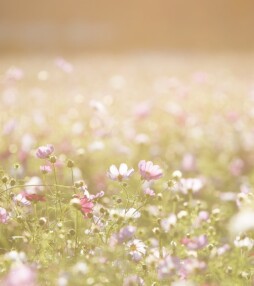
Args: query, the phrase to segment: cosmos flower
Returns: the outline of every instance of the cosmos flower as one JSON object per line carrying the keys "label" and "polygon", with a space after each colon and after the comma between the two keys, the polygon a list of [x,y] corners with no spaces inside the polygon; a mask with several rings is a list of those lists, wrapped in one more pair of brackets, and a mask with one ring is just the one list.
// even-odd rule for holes
{"label": "cosmos flower", "polygon": [[37,282],[37,275],[35,271],[31,267],[21,263],[17,264],[16,264],[12,267],[7,275],[7,276],[1,284],[1,285],[6,286],[34,286],[38,285]]}
{"label": "cosmos flower", "polygon": [[135,239],[131,241],[130,240],[127,244],[127,247],[129,251],[129,253],[134,261],[140,261],[145,254],[146,254],[146,250],[147,246],[140,240],[139,239]]}
{"label": "cosmos flower", "polygon": [[171,213],[168,217],[161,220],[161,226],[165,232],[167,232],[173,227],[174,227],[177,221],[177,218],[175,214]]}
{"label": "cosmos flower", "polygon": [[198,192],[202,189],[203,185],[203,183],[200,179],[196,178],[186,178],[188,179],[183,178],[181,179],[180,179],[179,183],[175,185],[176,190],[181,192],[182,193],[186,195],[190,191],[194,192],[192,193],[196,193]]}
{"label": "cosmos flower", "polygon": [[181,242],[190,250],[195,250],[200,249],[206,246],[208,242],[206,235],[200,235],[200,236],[192,238],[193,239],[187,238],[183,238]]}
{"label": "cosmos flower", "polygon": [[94,205],[92,201],[90,200],[85,196],[81,198],[80,199],[81,211],[84,215],[85,217],[89,216],[87,215],[93,212],[93,209]]}
{"label": "cosmos flower", "polygon": [[128,166],[124,163],[121,163],[119,169],[114,165],[111,165],[108,173],[108,177],[113,180],[122,182],[122,180],[127,179],[133,174],[134,170],[133,168],[129,169],[128,170]]}
{"label": "cosmos flower", "polygon": [[31,201],[45,201],[45,197],[44,190],[43,186],[41,186],[42,183],[40,178],[38,177],[32,177],[25,185],[25,189],[21,194],[26,200]]}
{"label": "cosmos flower", "polygon": [[155,196],[155,192],[151,189],[149,188],[147,188],[143,190],[143,193],[148,196],[152,197]]}
{"label": "cosmos flower", "polygon": [[144,280],[140,277],[136,275],[133,275],[129,276],[124,279],[123,286],[131,286],[135,285],[140,286],[144,286],[145,284]]}
{"label": "cosmos flower", "polygon": [[50,158],[48,157],[54,152],[54,148],[52,144],[48,144],[44,146],[40,146],[37,150],[36,153],[37,158],[44,159]]}
{"label": "cosmos flower", "polygon": [[0,223],[6,224],[9,219],[9,216],[5,208],[0,207]]}
{"label": "cosmos flower", "polygon": [[240,236],[237,236],[235,240],[234,239],[234,243],[235,247],[240,248],[245,248],[249,250],[251,250],[254,246],[254,240],[248,237],[241,238]]}
{"label": "cosmos flower", "polygon": [[152,180],[156,180],[162,177],[163,173],[159,165],[155,165],[150,161],[141,160],[138,165],[139,171],[141,175],[141,178],[148,181]]}
{"label": "cosmos flower", "polygon": [[52,172],[51,166],[47,165],[44,165],[40,166],[40,169],[42,173],[46,174]]}

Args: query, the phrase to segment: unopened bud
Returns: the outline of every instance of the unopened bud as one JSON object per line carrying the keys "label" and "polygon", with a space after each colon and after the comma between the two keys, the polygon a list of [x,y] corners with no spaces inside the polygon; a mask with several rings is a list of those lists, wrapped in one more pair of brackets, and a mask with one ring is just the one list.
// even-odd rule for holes
{"label": "unopened bud", "polygon": [[79,210],[81,209],[81,203],[79,198],[73,198],[70,200],[70,204],[75,208]]}
{"label": "unopened bud", "polygon": [[39,217],[39,224],[42,226],[46,224],[47,223],[47,219],[45,217],[41,217],[40,219]]}
{"label": "unopened bud", "polygon": [[52,164],[56,163],[57,158],[55,157],[57,156],[50,156],[49,160]]}
{"label": "unopened bud", "polygon": [[74,161],[70,160],[68,160],[67,163],[67,167],[69,168],[73,168],[74,166]]}

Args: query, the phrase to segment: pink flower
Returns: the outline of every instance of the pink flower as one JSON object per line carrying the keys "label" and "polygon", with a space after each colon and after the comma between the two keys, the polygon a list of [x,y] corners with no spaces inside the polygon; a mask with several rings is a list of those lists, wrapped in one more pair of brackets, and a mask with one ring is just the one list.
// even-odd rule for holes
{"label": "pink flower", "polygon": [[81,210],[85,217],[87,217],[89,213],[92,213],[93,212],[93,208],[94,206],[93,202],[89,200],[85,195],[84,197],[80,198],[80,200]]}
{"label": "pink flower", "polygon": [[46,159],[53,153],[54,149],[53,145],[52,144],[48,144],[44,146],[41,146],[37,149],[36,154],[37,157],[41,159]]}
{"label": "pink flower", "polygon": [[21,194],[26,200],[31,201],[45,201],[44,189],[43,186],[41,186],[42,183],[40,178],[38,177],[32,177],[25,185],[25,191],[21,192]]}
{"label": "pink flower", "polygon": [[153,180],[154,180],[158,179],[162,177],[163,173],[161,169],[158,165],[155,165],[150,161],[141,160],[138,165],[139,170],[141,175],[141,178],[148,181]]}
{"label": "pink flower", "polygon": [[40,166],[40,169],[42,173],[46,174],[52,172],[51,166],[47,165],[44,165]]}
{"label": "pink flower", "polygon": [[0,223],[6,224],[9,219],[9,216],[6,210],[7,209],[5,209],[1,207],[0,208]]}
{"label": "pink flower", "polygon": [[184,237],[181,242],[190,250],[195,250],[200,249],[206,246],[208,242],[207,237],[206,235],[201,235],[197,237],[195,237],[192,239]]}
{"label": "pink flower", "polygon": [[107,174],[110,179],[117,181],[121,181],[125,179],[127,179],[133,174],[134,170],[133,168],[129,169],[128,170],[128,166],[124,163],[120,164],[119,170],[115,165],[111,165],[109,170],[108,174]]}
{"label": "pink flower", "polygon": [[45,201],[46,199],[44,195],[40,194],[29,194],[25,192],[22,193],[22,194],[25,198],[26,200],[30,201],[34,201],[36,202],[41,201]]}
{"label": "pink flower", "polygon": [[143,190],[144,194],[151,197],[155,196],[155,192],[151,189],[149,188],[147,188]]}
{"label": "pink flower", "polygon": [[3,284],[1,282],[1,285],[6,286],[36,286],[37,284],[36,279],[37,281],[37,275],[35,271],[30,267],[23,264],[18,264],[13,267],[10,270],[6,278],[4,279]]}

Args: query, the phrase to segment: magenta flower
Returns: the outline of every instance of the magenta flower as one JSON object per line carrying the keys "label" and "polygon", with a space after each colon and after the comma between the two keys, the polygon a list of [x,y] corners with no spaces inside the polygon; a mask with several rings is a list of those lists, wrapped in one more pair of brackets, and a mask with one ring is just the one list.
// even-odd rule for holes
{"label": "magenta flower", "polygon": [[48,144],[44,146],[41,146],[37,149],[36,154],[37,157],[41,159],[45,159],[49,158],[49,156],[53,153],[54,149],[53,145],[52,144]]}
{"label": "magenta flower", "polygon": [[162,177],[163,173],[161,168],[157,165],[155,165],[150,161],[141,160],[138,165],[139,170],[141,175],[141,178],[148,181],[152,180],[156,180]]}
{"label": "magenta flower", "polygon": [[128,166],[124,163],[121,163],[119,169],[114,165],[111,165],[109,170],[108,174],[107,174],[109,178],[116,181],[120,181],[120,182],[125,179],[127,179],[133,174],[134,170],[133,168],[129,169],[128,170]]}
{"label": "magenta flower", "polygon": [[7,209],[5,209],[1,207],[0,208],[0,223],[6,224],[9,219],[9,216],[6,210]]}

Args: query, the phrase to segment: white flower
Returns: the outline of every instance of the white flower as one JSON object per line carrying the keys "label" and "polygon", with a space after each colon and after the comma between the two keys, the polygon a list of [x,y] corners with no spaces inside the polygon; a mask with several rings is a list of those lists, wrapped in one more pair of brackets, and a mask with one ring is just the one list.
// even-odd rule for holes
{"label": "white flower", "polygon": [[82,262],[77,262],[72,268],[73,272],[77,274],[83,274],[83,275],[87,274],[88,271],[88,267],[86,263]]}
{"label": "white flower", "polygon": [[44,188],[43,188],[41,179],[38,177],[35,176],[31,178],[25,185],[25,190],[27,194],[37,194],[43,192]]}
{"label": "white flower", "polygon": [[200,179],[196,178],[189,178],[187,179],[183,178],[181,179],[180,179],[179,183],[177,183],[175,187],[176,191],[179,191],[183,193],[184,194],[188,194],[189,191],[193,191],[191,192],[196,193],[200,191],[203,186],[203,182]]}
{"label": "white flower", "polygon": [[146,254],[146,250],[147,246],[140,240],[139,239],[135,239],[131,241],[130,240],[127,244],[127,247],[129,251],[129,253],[134,261],[138,261]]}
{"label": "white flower", "polygon": [[113,180],[120,181],[127,179],[133,174],[134,170],[133,168],[129,169],[128,170],[128,166],[124,163],[121,163],[119,169],[114,165],[111,165],[108,173],[108,177]]}
{"label": "white flower", "polygon": [[239,235],[234,241],[234,245],[238,248],[248,248],[246,249],[251,250],[253,248],[254,244],[254,240],[249,238],[250,237],[246,237],[241,239],[241,238]]}
{"label": "white flower", "polygon": [[229,224],[229,229],[232,235],[234,235],[234,236],[252,229],[254,229],[254,211],[250,209],[246,209],[246,210],[240,212],[234,216],[231,220]]}
{"label": "white flower", "polygon": [[161,226],[165,232],[168,232],[172,226],[174,226],[176,223],[177,219],[176,215],[172,213],[172,214],[169,215],[168,218],[166,218],[162,219],[161,224]]}
{"label": "white flower", "polygon": [[5,254],[4,257],[7,260],[14,262],[25,262],[27,258],[26,259],[26,254],[23,252],[19,252],[12,250],[14,251],[11,251]]}
{"label": "white flower", "polygon": [[121,217],[132,218],[134,218],[135,219],[140,217],[141,215],[141,213],[134,208],[131,208],[126,211],[124,210],[126,209],[114,209],[110,210],[110,215],[112,216],[116,214],[117,215]]}

